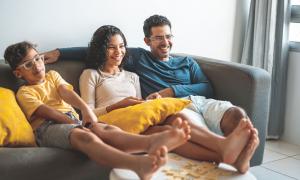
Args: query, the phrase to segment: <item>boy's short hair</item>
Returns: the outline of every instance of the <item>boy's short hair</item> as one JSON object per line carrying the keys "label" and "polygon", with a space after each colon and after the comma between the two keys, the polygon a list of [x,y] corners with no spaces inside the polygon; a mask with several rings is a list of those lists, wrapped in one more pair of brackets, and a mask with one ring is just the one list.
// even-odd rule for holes
{"label": "boy's short hair", "polygon": [[21,42],[8,46],[5,51],[4,55],[5,61],[9,63],[9,64],[13,71],[14,70],[15,70],[22,60],[24,58],[27,56],[27,53],[29,49],[33,49],[36,50],[36,45],[33,44],[29,42],[25,41]]}
{"label": "boy's short hair", "polygon": [[148,37],[148,39],[151,35],[151,28],[153,27],[167,25],[170,27],[171,30],[171,23],[165,16],[157,15],[153,15],[151,16],[144,21],[144,24],[143,29],[145,37]]}

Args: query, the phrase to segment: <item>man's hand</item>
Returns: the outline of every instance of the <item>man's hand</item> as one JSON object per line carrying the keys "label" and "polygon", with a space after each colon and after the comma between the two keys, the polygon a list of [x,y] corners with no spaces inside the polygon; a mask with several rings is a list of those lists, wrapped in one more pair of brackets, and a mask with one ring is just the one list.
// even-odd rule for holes
{"label": "man's hand", "polygon": [[166,88],[162,90],[161,90],[158,92],[153,93],[149,95],[148,95],[146,99],[148,100],[149,99],[153,99],[165,97],[173,97],[175,96],[173,91],[172,88]]}
{"label": "man's hand", "polygon": [[45,59],[43,60],[45,60],[45,64],[49,64],[53,63],[57,61],[60,55],[59,49],[58,51],[57,49],[55,50],[50,51],[43,53],[41,54],[43,54]]}
{"label": "man's hand", "polygon": [[162,98],[162,96],[157,92],[155,92],[151,94],[146,97],[146,100],[155,99]]}
{"label": "man's hand", "polygon": [[145,100],[141,99],[135,97],[129,96],[131,97],[127,97],[120,101],[114,104],[107,107],[106,106],[106,111],[109,112],[116,109],[123,108],[130,106],[131,106],[145,102],[143,101]]}

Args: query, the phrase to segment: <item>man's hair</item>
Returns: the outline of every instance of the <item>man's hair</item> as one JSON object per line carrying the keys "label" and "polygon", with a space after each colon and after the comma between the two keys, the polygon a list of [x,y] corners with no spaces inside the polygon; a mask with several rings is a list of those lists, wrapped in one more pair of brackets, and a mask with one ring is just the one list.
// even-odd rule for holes
{"label": "man's hair", "polygon": [[125,48],[126,48],[126,53],[123,60],[119,67],[122,68],[123,65],[126,60],[127,56],[127,43],[126,39],[124,35],[119,28],[116,27],[111,25],[104,25],[99,28],[95,31],[89,44],[89,45],[86,62],[86,66],[87,68],[96,69],[101,69],[103,68],[106,61],[107,51],[110,40],[112,36],[117,35],[117,34],[121,36],[123,40]]}
{"label": "man's hair", "polygon": [[168,25],[170,28],[171,30],[171,22],[164,16],[158,15],[154,15],[152,16],[151,16],[144,21],[144,24],[143,29],[145,37],[148,37],[148,39],[151,35],[151,28],[154,27]]}
{"label": "man's hair", "polygon": [[29,42],[25,41],[21,42],[8,46],[5,51],[4,55],[5,61],[9,63],[9,64],[13,71],[14,70],[15,70],[20,63],[27,55],[29,49],[33,49],[36,50],[36,45],[33,44]]}

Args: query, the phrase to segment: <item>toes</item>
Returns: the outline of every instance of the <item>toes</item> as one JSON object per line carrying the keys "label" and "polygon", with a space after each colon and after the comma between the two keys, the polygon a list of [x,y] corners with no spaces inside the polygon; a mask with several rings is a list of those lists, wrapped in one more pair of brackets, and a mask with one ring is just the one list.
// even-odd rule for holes
{"label": "toes", "polygon": [[166,146],[162,146],[160,150],[160,156],[162,157],[166,157],[168,152],[168,150]]}
{"label": "toes", "polygon": [[178,128],[181,128],[182,124],[183,123],[181,118],[178,117],[173,121],[172,126],[174,126]]}
{"label": "toes", "polygon": [[259,135],[258,134],[258,130],[256,128],[252,128],[251,130],[253,134]]}
{"label": "toes", "polygon": [[166,164],[167,158],[167,156],[168,150],[166,146],[162,146],[159,151],[159,157],[158,155],[159,162],[159,166],[161,166],[165,164]]}

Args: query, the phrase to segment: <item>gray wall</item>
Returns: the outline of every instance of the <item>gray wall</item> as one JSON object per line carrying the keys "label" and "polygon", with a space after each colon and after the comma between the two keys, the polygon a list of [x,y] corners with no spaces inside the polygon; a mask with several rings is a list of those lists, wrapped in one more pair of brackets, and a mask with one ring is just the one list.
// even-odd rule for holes
{"label": "gray wall", "polygon": [[21,0],[0,0],[0,20],[1,24],[0,35],[0,59],[3,58],[4,49],[10,44],[25,40],[31,41],[39,45],[38,49],[43,52],[57,47],[80,46],[86,46],[93,32],[100,26],[106,24],[112,24],[118,26],[125,34],[131,47],[144,47],[142,27],[144,19],[153,14],[161,14],[166,16],[173,22],[173,32],[175,36],[175,44],[172,52],[187,53],[226,60],[236,60],[239,56],[240,47],[243,34],[244,34],[243,27],[245,23],[245,13],[240,11],[248,0],[208,0],[190,0],[186,1],[178,0],[129,0],[127,1],[121,0]]}
{"label": "gray wall", "polygon": [[300,112],[299,108],[300,98],[300,70],[299,72],[300,66],[300,52],[290,52],[288,62],[288,66],[287,87],[287,92],[285,121],[285,125],[284,130],[283,139],[291,143],[295,144],[300,145]]}

